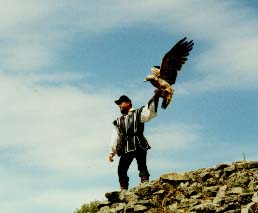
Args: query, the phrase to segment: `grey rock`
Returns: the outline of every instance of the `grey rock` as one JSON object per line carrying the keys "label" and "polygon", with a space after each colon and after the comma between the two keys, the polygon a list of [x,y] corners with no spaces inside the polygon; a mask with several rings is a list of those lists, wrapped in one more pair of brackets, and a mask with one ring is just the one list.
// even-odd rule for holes
{"label": "grey rock", "polygon": [[172,212],[177,210],[178,208],[178,204],[176,203],[174,203],[170,205],[169,204],[168,208],[171,212],[172,210]]}
{"label": "grey rock", "polygon": [[225,203],[229,204],[230,203],[234,203],[238,202],[238,196],[236,195],[232,195],[230,196],[226,196],[225,199]]}
{"label": "grey rock", "polygon": [[235,187],[231,188],[230,190],[228,190],[227,194],[230,195],[234,195],[243,193],[243,188],[241,187]]}
{"label": "grey rock", "polygon": [[251,202],[252,202],[252,198],[254,194],[252,193],[243,193],[239,195],[239,197],[238,201],[241,205],[245,205]]}
{"label": "grey rock", "polygon": [[197,212],[235,213],[239,212],[246,213],[258,212],[258,162],[256,161],[247,162],[243,161],[238,161],[231,164],[221,164],[213,168],[203,168],[185,173],[170,173],[162,175],[160,178],[147,183],[142,184],[129,190],[125,190],[105,193],[107,200],[99,203],[98,212],[105,213],[121,212],[125,213],[138,212],[151,213],[155,212],[174,213],[199,213]]}
{"label": "grey rock", "polygon": [[160,190],[156,192],[155,191],[154,195],[164,195],[165,194],[165,190]]}
{"label": "grey rock", "polygon": [[206,203],[200,204],[192,207],[191,209],[190,207],[190,211],[203,212],[211,212],[216,210],[219,206],[216,204],[210,203],[212,202],[208,202]]}
{"label": "grey rock", "polygon": [[224,168],[224,172],[228,175],[235,171],[236,171],[236,169],[235,165],[234,165]]}
{"label": "grey rock", "polygon": [[215,197],[216,196],[219,189],[219,186],[213,186],[209,187],[205,187],[203,190],[203,192],[206,196],[211,197]]}
{"label": "grey rock", "polygon": [[190,198],[189,201],[189,206],[194,206],[199,204],[199,200],[195,198]]}
{"label": "grey rock", "polygon": [[242,208],[241,213],[257,213],[258,211],[258,203],[252,202],[250,203],[246,206],[247,207]]}
{"label": "grey rock", "polygon": [[227,164],[218,164],[215,168],[216,172],[218,170],[222,170],[227,167],[229,167],[229,165]]}
{"label": "grey rock", "polygon": [[115,209],[117,213],[122,212],[123,212],[126,206],[126,204],[122,203],[118,203],[115,208]]}
{"label": "grey rock", "polygon": [[218,193],[217,192],[217,197],[221,197],[219,198],[224,197],[225,197],[225,194],[227,193],[225,193],[228,187],[226,186],[228,185],[224,185],[220,187]]}
{"label": "grey rock", "polygon": [[110,210],[108,206],[103,206],[105,207],[100,208],[98,212],[101,213],[106,213],[110,212]]}
{"label": "grey rock", "polygon": [[218,179],[213,177],[212,177],[208,179],[207,180],[205,184],[207,186],[214,186],[218,184]]}
{"label": "grey rock", "polygon": [[136,204],[134,207],[134,212],[142,212],[148,209],[147,208],[147,207],[143,205],[139,204]]}
{"label": "grey rock", "polygon": [[106,206],[110,206],[112,204],[110,202],[106,200],[106,201],[101,202],[103,203],[98,204],[97,208],[100,209]]}
{"label": "grey rock", "polygon": [[133,202],[137,202],[139,198],[136,194],[131,191],[126,190],[122,190],[119,195],[119,200],[122,202],[127,202],[125,203]]}
{"label": "grey rock", "polygon": [[224,212],[226,213],[241,213],[241,209],[236,209],[234,210],[230,210]]}
{"label": "grey rock", "polygon": [[254,194],[252,198],[252,201],[258,203],[258,192],[257,192],[255,193]]}
{"label": "grey rock", "polygon": [[200,193],[199,193],[196,195],[191,196],[191,199],[201,199],[202,198],[202,194]]}
{"label": "grey rock", "polygon": [[244,161],[238,161],[233,164],[233,166],[234,164],[237,169],[242,169],[247,168],[247,163]]}
{"label": "grey rock", "polygon": [[200,174],[200,179],[201,177],[202,182],[204,182],[208,179],[212,177],[211,173],[209,172],[205,172]]}
{"label": "grey rock", "polygon": [[249,186],[248,184],[248,189],[251,191],[258,191],[258,181],[252,181],[254,180],[250,181]]}
{"label": "grey rock", "polygon": [[177,173],[171,173],[167,174],[161,175],[160,179],[163,181],[175,182],[176,183],[185,182],[190,180],[188,176],[184,173],[185,174]]}
{"label": "grey rock", "polygon": [[258,161],[251,161],[247,163],[247,168],[250,169],[256,168],[257,170],[258,166]]}

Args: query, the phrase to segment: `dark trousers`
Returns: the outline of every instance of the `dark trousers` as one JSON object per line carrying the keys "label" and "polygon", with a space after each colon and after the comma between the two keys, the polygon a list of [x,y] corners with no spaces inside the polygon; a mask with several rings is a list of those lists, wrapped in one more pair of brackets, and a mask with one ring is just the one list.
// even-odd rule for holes
{"label": "dark trousers", "polygon": [[127,174],[129,167],[133,160],[135,158],[137,162],[139,173],[142,182],[148,180],[150,175],[149,174],[146,163],[147,151],[147,150],[142,149],[138,149],[138,150],[126,153],[122,155],[121,155],[118,167],[118,172],[119,180],[121,188],[127,189],[128,187],[129,178],[127,175]]}

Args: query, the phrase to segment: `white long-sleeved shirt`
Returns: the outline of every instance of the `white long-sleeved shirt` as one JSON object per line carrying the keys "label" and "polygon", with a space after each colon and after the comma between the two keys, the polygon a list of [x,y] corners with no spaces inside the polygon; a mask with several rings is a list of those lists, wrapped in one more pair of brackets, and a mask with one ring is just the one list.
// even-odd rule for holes
{"label": "white long-sleeved shirt", "polygon": [[[155,110],[155,106],[154,101],[151,101],[151,103],[144,106],[141,112],[140,117],[140,121],[143,122],[147,122],[151,120],[152,118],[156,117],[157,113]],[[114,155],[112,156],[116,155],[116,146],[118,141],[121,140],[121,136],[120,135],[117,127],[115,126],[112,133],[111,137],[110,148],[110,154]],[[131,108],[128,113],[129,115],[135,109]],[[125,121],[127,121],[127,115],[126,114]]]}

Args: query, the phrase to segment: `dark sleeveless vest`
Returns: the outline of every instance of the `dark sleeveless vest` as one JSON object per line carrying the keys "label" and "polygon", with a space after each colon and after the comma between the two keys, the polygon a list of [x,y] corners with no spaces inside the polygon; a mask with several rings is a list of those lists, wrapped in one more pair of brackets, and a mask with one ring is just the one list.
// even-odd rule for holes
{"label": "dark sleeveless vest", "polygon": [[140,121],[140,115],[143,108],[142,106],[140,109],[134,110],[129,112],[128,115],[124,115],[114,121],[114,125],[118,128],[119,134],[121,138],[121,141],[118,141],[117,152],[118,156],[119,156],[124,153],[126,153],[137,150],[138,149],[150,149],[150,147],[146,139],[143,134],[144,130],[144,123]]}

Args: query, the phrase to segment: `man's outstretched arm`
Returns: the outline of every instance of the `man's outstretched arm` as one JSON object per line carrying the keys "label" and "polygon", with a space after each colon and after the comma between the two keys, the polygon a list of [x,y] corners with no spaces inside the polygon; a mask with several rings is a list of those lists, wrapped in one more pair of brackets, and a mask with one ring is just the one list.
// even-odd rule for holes
{"label": "man's outstretched arm", "polygon": [[153,97],[149,100],[148,104],[144,106],[141,112],[141,118],[140,116],[141,122],[147,122],[151,120],[152,118],[156,117],[157,113],[157,109],[160,95],[159,93],[155,91],[155,93]]}

